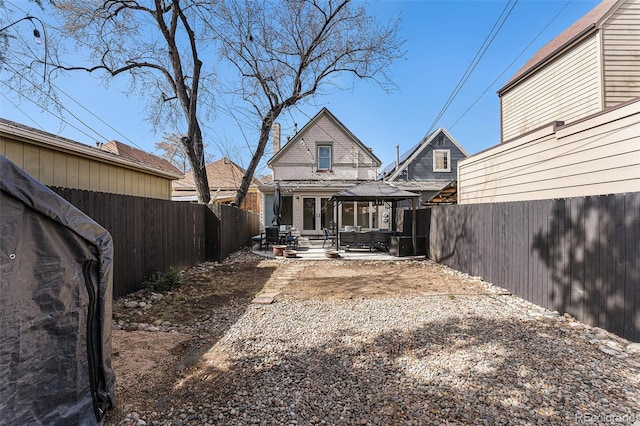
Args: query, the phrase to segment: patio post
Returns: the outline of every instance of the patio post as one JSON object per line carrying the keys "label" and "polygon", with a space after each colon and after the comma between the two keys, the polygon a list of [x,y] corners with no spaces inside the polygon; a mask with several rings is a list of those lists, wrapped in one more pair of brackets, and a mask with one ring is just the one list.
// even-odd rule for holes
{"label": "patio post", "polygon": [[339,240],[338,242],[339,236],[339,222],[340,214],[339,216],[338,206],[340,205],[340,201],[334,199],[333,203],[334,203],[335,225],[335,230],[331,230],[335,233],[335,248],[339,253]]}
{"label": "patio post", "polygon": [[417,239],[416,235],[417,221],[416,215],[415,198],[411,198],[412,204],[412,235],[413,255],[415,256],[417,252]]}

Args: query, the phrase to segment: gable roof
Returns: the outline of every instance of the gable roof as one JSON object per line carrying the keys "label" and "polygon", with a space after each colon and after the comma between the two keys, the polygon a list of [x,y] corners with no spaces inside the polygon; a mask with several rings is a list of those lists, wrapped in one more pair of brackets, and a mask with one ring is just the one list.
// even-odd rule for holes
{"label": "gable roof", "polygon": [[116,140],[113,140],[105,144],[101,144],[97,147],[103,151],[107,151],[125,158],[131,159],[139,162],[170,173],[183,174],[182,171],[165,159],[130,146]]}
{"label": "gable roof", "polygon": [[379,167],[382,163],[374,153],[372,149],[366,146],[341,122],[325,107],[324,107],[304,126],[266,163],[270,166],[274,162],[281,158],[284,153],[301,140],[304,133],[318,123],[322,117],[326,117],[330,120],[350,139],[366,153],[367,153]]}
{"label": "gable roof", "polygon": [[568,47],[584,37],[592,31],[600,27],[604,19],[617,5],[621,4],[625,0],[601,0],[603,1],[564,31],[544,46],[530,58],[520,70],[497,92],[500,97],[517,83],[525,78],[541,67]]}
{"label": "gable roof", "polygon": [[429,135],[426,136],[422,141],[400,156],[400,161],[396,170],[395,162],[386,167],[380,175],[379,178],[393,180],[415,160],[435,139],[442,132],[467,158],[469,155],[466,151],[444,128],[441,127]]}
{"label": "gable roof", "polygon": [[[205,167],[210,189],[213,191],[220,189],[234,190],[239,188],[246,170],[239,166],[228,158],[223,158],[214,162],[210,163]],[[174,182],[173,190],[195,190],[195,184],[193,172],[188,172],[183,179]],[[251,186],[257,186],[262,184],[255,176],[252,180]]]}

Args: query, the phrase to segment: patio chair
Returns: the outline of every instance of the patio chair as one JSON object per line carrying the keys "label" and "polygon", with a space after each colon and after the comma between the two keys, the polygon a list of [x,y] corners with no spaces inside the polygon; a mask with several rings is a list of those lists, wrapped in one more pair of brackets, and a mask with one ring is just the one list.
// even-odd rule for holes
{"label": "patio chair", "polygon": [[324,248],[327,241],[329,241],[331,247],[331,242],[335,242],[336,238],[336,236],[327,228],[322,228],[324,239],[322,247]]}
{"label": "patio chair", "polygon": [[265,251],[268,249],[269,245],[275,245],[280,244],[280,236],[279,227],[275,226],[271,227],[266,227],[265,230],[265,241],[264,248],[265,246]]}
{"label": "patio chair", "polygon": [[298,244],[298,236],[294,235],[287,235],[286,238],[286,244],[287,248],[296,249]]}

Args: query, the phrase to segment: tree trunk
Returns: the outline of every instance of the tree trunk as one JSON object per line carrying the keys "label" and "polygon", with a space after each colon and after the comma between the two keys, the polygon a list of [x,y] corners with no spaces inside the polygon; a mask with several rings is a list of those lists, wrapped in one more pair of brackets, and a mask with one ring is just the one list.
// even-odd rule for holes
{"label": "tree trunk", "polygon": [[206,173],[206,167],[204,155],[204,147],[202,139],[202,135],[198,125],[196,124],[194,134],[190,141],[188,137],[182,139],[183,146],[184,146],[190,161],[199,204],[208,204],[211,198],[209,185]]}
{"label": "tree trunk", "polygon": [[256,151],[252,157],[251,161],[246,170],[234,201],[239,207],[246,197],[250,185],[259,162],[264,154],[265,148],[268,142],[272,126],[278,114],[278,111],[271,110],[265,117],[262,122],[258,145]]}

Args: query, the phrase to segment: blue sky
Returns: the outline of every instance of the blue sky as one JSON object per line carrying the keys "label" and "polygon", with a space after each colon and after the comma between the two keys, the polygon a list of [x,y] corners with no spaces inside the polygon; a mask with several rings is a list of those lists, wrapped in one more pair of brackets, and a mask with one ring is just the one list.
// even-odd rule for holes
{"label": "blue sky", "polygon": [[[389,72],[397,87],[392,93],[386,93],[372,82],[356,81],[349,90],[326,91],[308,103],[292,109],[280,116],[283,138],[293,133],[293,122],[300,127],[325,106],[387,165],[395,160],[395,146],[399,145],[401,153],[418,143],[428,131],[507,3],[507,0],[431,1],[389,1],[369,2],[370,13],[385,22],[400,14],[402,19],[400,36],[406,39],[406,56],[393,65]],[[598,4],[598,0],[520,0],[465,85],[435,127],[444,127],[471,155],[500,143],[500,107],[497,92],[537,50]],[[64,121],[4,87],[0,91],[0,116],[30,126],[88,144],[116,139],[154,153],[154,144],[162,139],[163,132],[173,132],[181,129],[154,129],[145,120],[144,103],[136,96],[126,96],[118,90],[126,85],[124,80],[114,82],[107,91],[97,79],[80,72],[53,82],[65,92],[61,97],[66,107],[83,122],[78,121],[68,112],[64,112]],[[247,165],[250,157],[243,134],[249,136],[248,144],[255,144],[255,130],[246,127],[241,133],[236,122],[221,112],[205,123],[205,140],[208,144],[208,153],[217,159],[228,153],[240,165]],[[47,21],[46,17],[31,3],[21,0],[5,0],[5,6],[18,10],[17,19],[27,11]],[[28,33],[32,30],[28,23],[15,25],[12,30]],[[269,173],[269,169],[263,165],[257,174]],[[0,78],[7,78],[3,70]]]}

